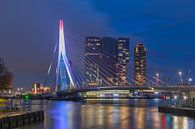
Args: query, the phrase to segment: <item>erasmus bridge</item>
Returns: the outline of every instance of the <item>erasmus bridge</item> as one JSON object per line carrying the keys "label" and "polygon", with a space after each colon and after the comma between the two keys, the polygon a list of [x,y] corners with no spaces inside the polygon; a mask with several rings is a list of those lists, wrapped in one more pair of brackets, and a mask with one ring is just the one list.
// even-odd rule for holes
{"label": "erasmus bridge", "polygon": [[[108,67],[107,66],[104,62],[105,61],[101,62],[92,58],[88,58],[85,54],[85,47],[86,47],[82,38],[77,34],[68,30],[65,26],[65,32],[64,29],[63,20],[60,20],[59,29],[59,41],[56,43],[53,54],[58,53],[57,59],[57,63],[55,69],[56,74],[55,79],[55,85],[53,89],[57,92],[63,92],[64,94],[79,93],[83,93],[94,91],[112,91],[116,90],[117,91],[122,90],[120,91],[129,90],[152,90],[166,92],[192,92],[193,96],[195,93],[195,87],[191,86],[171,85],[163,81],[158,78],[158,79],[156,83],[156,79],[152,74],[150,78],[153,78],[153,80],[148,78],[146,78],[147,83],[145,85],[141,86],[135,86],[134,84],[132,75],[128,73],[127,74],[128,85],[121,85],[123,86],[117,85],[118,86],[113,85],[109,85],[89,86],[85,83],[86,78],[85,75],[85,70],[84,66],[88,65],[85,60],[89,60],[95,62],[96,62],[99,67],[102,67],[103,70],[99,71],[100,72],[99,76],[105,83],[107,80],[106,76],[114,74],[115,71],[114,71]],[[47,75],[48,77],[51,72],[51,68],[53,67],[54,63],[54,57],[53,57],[48,69]],[[97,82],[97,78],[93,78],[95,82],[96,80]],[[47,79],[46,78],[45,84],[47,83]]]}

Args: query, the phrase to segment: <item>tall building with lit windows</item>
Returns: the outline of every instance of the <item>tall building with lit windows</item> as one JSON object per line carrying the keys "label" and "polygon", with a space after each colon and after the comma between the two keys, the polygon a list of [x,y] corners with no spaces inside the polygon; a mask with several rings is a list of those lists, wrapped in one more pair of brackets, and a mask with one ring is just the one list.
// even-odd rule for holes
{"label": "tall building with lit windows", "polygon": [[86,74],[86,84],[89,86],[101,86],[99,85],[108,86],[117,86],[128,85],[127,76],[127,66],[129,62],[129,39],[127,38],[119,38],[117,39],[109,37],[105,37],[99,38],[101,37],[89,36],[91,37],[86,37],[85,54]]}
{"label": "tall building with lit windows", "polygon": [[134,49],[134,81],[135,85],[136,85],[140,86],[145,84],[146,82],[146,49],[142,43],[139,43],[139,45],[138,43]]}
{"label": "tall building with lit windows", "polygon": [[[124,85],[128,85],[127,76],[127,66],[129,62],[129,55],[130,57],[129,50],[129,38],[119,38],[117,39],[109,37],[102,37],[101,41],[102,43],[102,50],[107,56],[108,58],[102,63],[106,63],[108,68],[113,72],[107,76],[109,78],[106,80],[110,80],[112,85],[119,85],[117,86]],[[104,56],[103,55],[102,60],[104,59]]]}
{"label": "tall building with lit windows", "polygon": [[117,65],[116,63],[117,71],[117,75],[119,78],[118,83],[119,81],[119,85],[128,85],[127,76],[127,66],[129,62],[130,57],[129,48],[129,38],[118,38],[116,42],[116,53]]}
{"label": "tall building with lit windows", "polygon": [[85,42],[85,72],[86,80],[85,82],[87,86],[99,86],[101,84],[100,71],[100,65],[97,63],[100,62],[101,56],[101,52],[102,48],[101,41],[100,37],[90,36],[91,37],[86,37]]}

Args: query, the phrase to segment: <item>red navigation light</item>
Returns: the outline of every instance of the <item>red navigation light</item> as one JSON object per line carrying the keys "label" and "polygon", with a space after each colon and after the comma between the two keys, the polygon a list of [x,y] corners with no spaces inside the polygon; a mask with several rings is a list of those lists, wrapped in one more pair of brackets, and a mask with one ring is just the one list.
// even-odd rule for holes
{"label": "red navigation light", "polygon": [[61,18],[60,23],[60,30],[64,29],[63,28],[63,20]]}
{"label": "red navigation light", "polygon": [[165,95],[161,97],[163,98],[161,99],[166,100],[166,96]]}

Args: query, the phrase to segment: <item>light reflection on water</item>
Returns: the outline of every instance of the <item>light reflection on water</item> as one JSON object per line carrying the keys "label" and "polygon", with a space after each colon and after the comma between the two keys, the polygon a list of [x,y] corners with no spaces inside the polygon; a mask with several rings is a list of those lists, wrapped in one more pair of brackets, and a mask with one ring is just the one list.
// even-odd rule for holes
{"label": "light reflection on water", "polygon": [[166,103],[160,100],[125,100],[127,101],[118,102],[108,101],[108,103],[99,101],[95,102],[96,101],[89,101],[86,103],[75,102],[55,101],[32,101],[31,109],[35,110],[42,109],[45,111],[45,118],[44,122],[39,123],[21,127],[20,129],[195,129],[195,120],[187,117],[173,116],[169,114],[159,113],[158,112],[157,106]]}

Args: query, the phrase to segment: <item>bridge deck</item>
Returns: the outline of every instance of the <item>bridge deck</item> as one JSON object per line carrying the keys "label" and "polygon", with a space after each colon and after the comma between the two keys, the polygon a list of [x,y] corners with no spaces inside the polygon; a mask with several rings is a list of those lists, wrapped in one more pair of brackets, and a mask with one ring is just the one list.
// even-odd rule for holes
{"label": "bridge deck", "polygon": [[191,91],[195,91],[195,86],[107,86],[105,87],[86,87],[71,89],[67,90],[66,92],[70,93],[73,92],[83,92],[94,91],[109,90],[153,90],[168,91],[181,91],[186,92]]}

